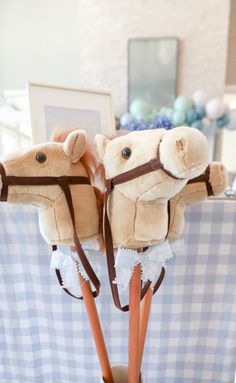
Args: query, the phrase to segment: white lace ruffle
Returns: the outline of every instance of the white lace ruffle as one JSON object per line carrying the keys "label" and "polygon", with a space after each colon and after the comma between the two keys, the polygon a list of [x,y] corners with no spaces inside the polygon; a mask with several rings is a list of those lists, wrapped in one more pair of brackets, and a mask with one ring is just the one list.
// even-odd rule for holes
{"label": "white lace ruffle", "polygon": [[[69,246],[61,246],[55,251],[53,251],[51,261],[51,269],[56,269],[60,270],[61,275],[64,289],[66,288],[75,295],[81,295],[81,292],[79,283],[78,272],[80,272],[84,279],[89,280],[87,275],[77,253],[70,250]],[[89,261],[96,275],[100,274],[101,253],[99,251],[91,250],[84,250]]]}
{"label": "white lace ruffle", "polygon": [[152,284],[154,285],[158,278],[160,274],[162,267],[166,267],[166,261],[171,258],[176,254],[182,253],[184,248],[184,243],[182,239],[177,240],[169,241],[168,240],[154,246],[150,246],[146,251],[142,253],[137,251],[133,249],[122,248],[118,249],[116,257],[115,265],[116,271],[116,279],[112,282],[120,286],[121,290],[125,291],[128,288],[133,271],[136,265],[141,264],[141,278],[144,283],[148,280],[153,282]]}

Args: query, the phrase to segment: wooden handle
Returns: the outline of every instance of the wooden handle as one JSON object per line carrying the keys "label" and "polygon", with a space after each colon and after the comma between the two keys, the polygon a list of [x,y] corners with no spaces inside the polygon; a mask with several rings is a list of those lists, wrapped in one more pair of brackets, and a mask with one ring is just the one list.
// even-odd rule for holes
{"label": "wooden handle", "polygon": [[140,318],[140,340],[139,367],[141,371],[141,369],[142,361],[145,343],[146,336],[151,307],[153,294],[153,289],[149,288],[146,294],[141,303]]}
{"label": "wooden handle", "polygon": [[103,377],[105,383],[114,383],[113,377],[107,352],[102,330],[99,318],[91,288],[89,281],[85,280],[79,272],[79,277],[81,289],[86,309],[91,328],[93,335],[101,368]]}
{"label": "wooden handle", "polygon": [[138,383],[139,379],[140,372],[139,365],[140,367],[139,358],[139,347],[140,313],[140,306],[141,284],[141,266],[137,265],[134,270],[131,279],[130,283],[129,302],[129,342],[128,379],[128,383]]}

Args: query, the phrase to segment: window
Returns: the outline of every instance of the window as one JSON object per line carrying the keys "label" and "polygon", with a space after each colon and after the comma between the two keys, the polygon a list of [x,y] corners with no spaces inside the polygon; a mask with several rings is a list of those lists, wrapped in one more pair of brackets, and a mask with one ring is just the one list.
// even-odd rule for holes
{"label": "window", "polygon": [[31,134],[30,125],[27,116],[27,110],[26,103],[27,103],[25,91],[5,91],[0,99],[0,155],[4,154],[24,146],[29,146],[31,139]]}

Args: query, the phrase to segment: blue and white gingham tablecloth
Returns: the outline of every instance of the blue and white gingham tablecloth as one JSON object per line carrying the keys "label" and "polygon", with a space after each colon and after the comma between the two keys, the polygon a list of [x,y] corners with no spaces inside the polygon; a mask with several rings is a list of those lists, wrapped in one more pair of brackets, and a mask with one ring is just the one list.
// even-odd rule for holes
{"label": "blue and white gingham tablecloth", "polygon": [[[228,201],[208,201],[189,210],[186,215],[185,238],[186,253],[169,261],[165,280],[159,292],[154,298],[144,359],[143,369],[147,383],[233,383],[236,363],[236,202]],[[99,365],[84,308],[83,303],[72,299],[62,291],[50,269],[50,248],[44,242],[39,233],[37,211],[32,208],[2,204],[0,206],[0,383],[99,383]],[[96,301],[101,318],[112,364],[127,364],[127,313],[121,313],[114,308],[107,283],[105,261],[102,267],[102,293]]]}

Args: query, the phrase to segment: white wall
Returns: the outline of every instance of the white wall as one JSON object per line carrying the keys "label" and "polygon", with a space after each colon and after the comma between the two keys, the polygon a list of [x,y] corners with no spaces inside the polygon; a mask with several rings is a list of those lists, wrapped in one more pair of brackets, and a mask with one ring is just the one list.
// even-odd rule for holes
{"label": "white wall", "polygon": [[126,109],[127,91],[127,38],[132,37],[159,36],[177,36],[181,39],[179,63],[179,92],[189,93],[200,88],[206,89],[210,96],[223,93],[225,79],[229,4],[229,0],[42,0],[0,0],[0,88],[23,88],[27,79],[36,80],[46,82],[79,85],[109,89],[114,93],[116,113],[120,114]]}
{"label": "white wall", "polygon": [[236,85],[236,69],[235,71],[236,65],[236,51],[235,47],[236,43],[236,2],[235,0],[231,0],[230,20],[229,21],[229,29],[228,50],[228,61],[227,70],[226,81],[227,85]]}
{"label": "white wall", "polygon": [[223,93],[225,79],[229,10],[229,0],[113,0],[80,0],[80,19],[79,23],[81,40],[80,45],[81,52],[80,59],[80,67],[81,81],[85,85],[107,88],[112,90],[114,95],[116,111],[118,114],[126,110],[127,92],[127,39],[131,37],[178,36],[181,40],[180,48],[178,92],[190,94],[200,88],[205,89],[211,96]]}
{"label": "white wall", "polygon": [[10,89],[23,88],[27,79],[46,82],[71,84],[78,83],[79,79],[79,53],[78,0],[0,0],[0,89]]}

